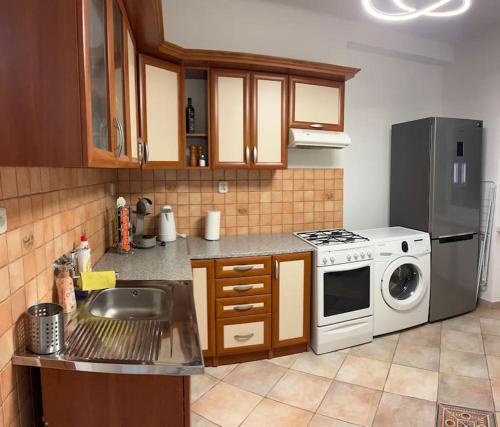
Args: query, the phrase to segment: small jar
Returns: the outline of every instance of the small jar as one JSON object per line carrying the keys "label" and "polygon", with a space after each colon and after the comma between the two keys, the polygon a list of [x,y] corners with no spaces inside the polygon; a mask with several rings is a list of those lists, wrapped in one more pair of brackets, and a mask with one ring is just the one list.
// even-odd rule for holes
{"label": "small jar", "polygon": [[70,313],[76,310],[76,300],[73,279],[70,274],[70,268],[66,266],[62,266],[56,273],[56,285],[58,296],[58,302],[63,308],[63,313]]}

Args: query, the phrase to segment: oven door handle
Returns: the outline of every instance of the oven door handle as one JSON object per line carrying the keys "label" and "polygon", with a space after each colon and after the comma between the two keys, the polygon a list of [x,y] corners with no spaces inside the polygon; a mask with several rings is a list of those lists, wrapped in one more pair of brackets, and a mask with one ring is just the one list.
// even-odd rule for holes
{"label": "oven door handle", "polygon": [[361,268],[369,267],[372,265],[372,261],[362,261],[364,262],[360,262],[348,263],[335,266],[322,267],[318,267],[318,271],[322,273],[338,272],[345,271],[363,269]]}

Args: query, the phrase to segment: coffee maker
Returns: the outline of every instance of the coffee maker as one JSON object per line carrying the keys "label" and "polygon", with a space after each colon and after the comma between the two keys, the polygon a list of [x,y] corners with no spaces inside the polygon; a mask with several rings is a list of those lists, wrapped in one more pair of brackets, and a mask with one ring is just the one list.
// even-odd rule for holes
{"label": "coffee maker", "polygon": [[151,200],[147,198],[139,198],[136,207],[136,222],[133,239],[133,243],[134,247],[143,249],[152,248],[156,246],[156,236],[152,235],[148,235],[144,234],[144,217],[151,214],[153,211],[153,205]]}

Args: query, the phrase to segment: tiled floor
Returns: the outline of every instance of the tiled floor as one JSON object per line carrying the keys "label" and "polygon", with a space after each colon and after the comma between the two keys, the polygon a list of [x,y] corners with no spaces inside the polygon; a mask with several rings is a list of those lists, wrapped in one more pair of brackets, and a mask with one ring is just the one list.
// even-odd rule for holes
{"label": "tiled floor", "polygon": [[435,425],[436,402],[440,402],[479,409],[500,411],[500,308],[481,306],[473,313],[438,323],[421,326],[404,332],[375,339],[372,343],[333,353],[318,356],[311,352],[269,360],[206,369],[206,375],[192,377],[192,427],[236,426],[297,427],[319,427],[378,426],[431,427]]}

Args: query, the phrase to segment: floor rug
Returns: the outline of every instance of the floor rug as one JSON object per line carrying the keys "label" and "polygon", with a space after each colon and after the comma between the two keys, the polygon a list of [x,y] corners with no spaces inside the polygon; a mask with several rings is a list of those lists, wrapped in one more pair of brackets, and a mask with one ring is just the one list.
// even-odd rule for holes
{"label": "floor rug", "polygon": [[494,412],[467,408],[443,404],[438,404],[438,414],[437,427],[497,427]]}

